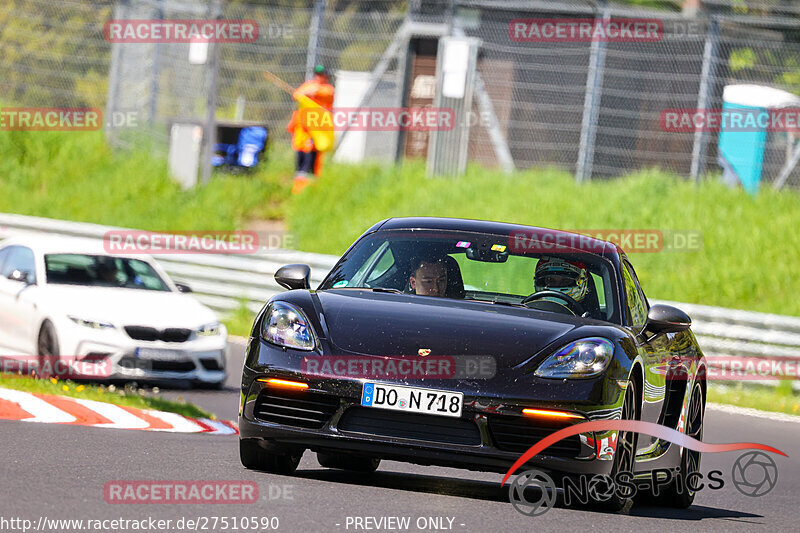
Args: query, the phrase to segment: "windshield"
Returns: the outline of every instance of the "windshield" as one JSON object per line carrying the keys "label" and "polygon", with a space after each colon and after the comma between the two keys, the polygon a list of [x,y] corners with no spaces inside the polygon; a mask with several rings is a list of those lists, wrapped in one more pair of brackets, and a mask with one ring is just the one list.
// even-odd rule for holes
{"label": "windshield", "polygon": [[359,241],[320,286],[319,290],[363,288],[379,291],[397,292],[424,297],[439,297],[479,301],[494,304],[516,306],[617,322],[615,279],[611,262],[601,256],[590,253],[538,252],[514,251],[507,236],[467,232],[420,230],[393,230],[375,233]]}
{"label": "windshield", "polygon": [[96,255],[74,254],[47,254],[45,258],[46,278],[48,284],[62,284],[103,287],[113,287],[161,291],[170,291],[169,287],[151,266],[147,262],[137,259]]}

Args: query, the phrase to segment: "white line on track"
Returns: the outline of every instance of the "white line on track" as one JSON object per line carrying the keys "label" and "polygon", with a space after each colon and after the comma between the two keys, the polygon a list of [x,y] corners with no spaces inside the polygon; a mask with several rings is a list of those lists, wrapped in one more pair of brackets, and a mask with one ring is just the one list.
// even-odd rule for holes
{"label": "white line on track", "polygon": [[150,427],[148,422],[113,404],[83,399],[74,399],[75,402],[93,411],[110,420],[110,423],[93,424],[94,427],[98,427],[122,429],[144,429]]}
{"label": "white line on track", "polygon": [[203,432],[204,428],[179,414],[160,411],[146,410],[145,412],[149,415],[159,419],[172,426],[172,429],[156,429],[153,431],[177,432],[192,433]]}
{"label": "white line on track", "polygon": [[220,434],[227,435],[236,434],[235,430],[227,425],[219,421],[216,421],[205,418],[201,418],[199,421],[215,429],[212,431],[216,434]]}
{"label": "white line on track", "polygon": [[0,399],[7,400],[18,404],[20,408],[34,416],[31,418],[22,420],[28,422],[67,423],[75,422],[76,418],[70,414],[31,394],[26,392],[0,388]]}

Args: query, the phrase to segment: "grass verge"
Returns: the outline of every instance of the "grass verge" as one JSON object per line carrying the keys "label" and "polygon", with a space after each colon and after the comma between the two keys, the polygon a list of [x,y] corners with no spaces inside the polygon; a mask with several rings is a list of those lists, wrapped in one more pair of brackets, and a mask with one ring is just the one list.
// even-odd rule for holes
{"label": "grass verge", "polygon": [[283,205],[291,190],[293,172],[291,158],[282,151],[269,154],[254,173],[233,175],[216,172],[208,185],[184,190],[168,176],[166,159],[144,146],[132,151],[112,152],[102,132],[24,132],[8,131],[0,135],[0,176],[0,212],[12,213],[133,228],[152,231],[227,230],[242,229],[250,219],[278,219],[283,217]]}
{"label": "grass verge", "polygon": [[713,181],[694,184],[655,169],[617,179],[595,181],[578,186],[569,174],[555,169],[530,169],[510,176],[472,164],[461,179],[427,179],[423,162],[407,162],[398,167],[328,163],[320,182],[291,200],[292,160],[288,147],[275,145],[255,173],[240,175],[216,173],[208,185],[185,191],[167,176],[166,159],[144,145],[133,151],[113,152],[101,132],[5,132],[0,136],[0,211],[158,231],[221,230],[243,229],[250,220],[288,218],[290,230],[302,250],[339,254],[374,222],[393,216],[445,216],[498,220],[563,229],[624,229],[691,230],[703,232],[703,248],[698,251],[631,254],[642,284],[650,297],[800,316],[800,301],[786,296],[800,292],[800,280],[793,267],[800,262],[800,247],[795,245],[800,194],[789,190],[778,193],[766,187],[756,198]]}
{"label": "grass verge", "polygon": [[130,386],[120,387],[81,383],[77,383],[71,380],[39,379],[24,375],[5,373],[0,373],[0,388],[4,388],[33,393],[64,396],[81,399],[93,400],[123,406],[144,409],[150,409],[175,413],[191,418],[204,418],[215,419],[216,416],[192,404],[167,400],[156,396],[142,389],[136,389]]}
{"label": "grass verge", "polygon": [[222,317],[222,321],[225,325],[229,334],[247,338],[250,334],[252,330],[253,324],[256,314],[250,311],[246,305],[246,302],[241,301],[239,306],[234,312]]}

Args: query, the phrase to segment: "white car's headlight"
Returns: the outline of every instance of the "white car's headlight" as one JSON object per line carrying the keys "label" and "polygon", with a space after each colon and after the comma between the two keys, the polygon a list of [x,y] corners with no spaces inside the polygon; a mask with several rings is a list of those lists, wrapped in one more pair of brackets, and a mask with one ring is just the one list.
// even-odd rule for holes
{"label": "white car's headlight", "polygon": [[221,331],[221,324],[218,322],[214,322],[212,323],[206,324],[197,329],[196,332],[197,336],[201,337],[205,337],[214,336],[220,335]]}
{"label": "white car's headlight", "polygon": [[535,371],[535,375],[542,377],[555,378],[583,378],[596,376],[606,368],[613,357],[614,347],[613,343],[607,339],[599,337],[590,337],[571,342],[546,359]]}
{"label": "white car's headlight", "polygon": [[114,329],[115,327],[112,323],[105,322],[81,318],[73,316],[67,316],[70,320],[77,324],[94,329]]}
{"label": "white car's headlight", "polygon": [[278,301],[270,304],[266,311],[262,322],[261,333],[263,338],[269,342],[284,347],[309,351],[315,348],[315,336],[311,325],[305,314],[298,308],[288,303]]}

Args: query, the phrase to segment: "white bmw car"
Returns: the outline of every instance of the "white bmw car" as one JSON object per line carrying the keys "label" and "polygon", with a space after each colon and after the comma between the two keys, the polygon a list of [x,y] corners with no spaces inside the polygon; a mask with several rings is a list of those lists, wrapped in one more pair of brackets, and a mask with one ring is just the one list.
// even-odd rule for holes
{"label": "white bmw car", "polygon": [[107,254],[100,243],[82,239],[45,237],[16,237],[0,242],[0,355],[5,360],[33,362],[47,376],[45,369],[68,368],[69,377],[132,380],[141,381],[186,380],[209,386],[221,386],[226,376],[227,331],[213,312],[190,295],[188,286],[174,283],[150,256]]}

